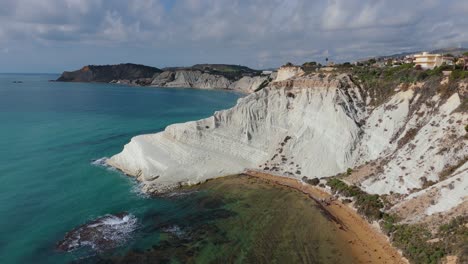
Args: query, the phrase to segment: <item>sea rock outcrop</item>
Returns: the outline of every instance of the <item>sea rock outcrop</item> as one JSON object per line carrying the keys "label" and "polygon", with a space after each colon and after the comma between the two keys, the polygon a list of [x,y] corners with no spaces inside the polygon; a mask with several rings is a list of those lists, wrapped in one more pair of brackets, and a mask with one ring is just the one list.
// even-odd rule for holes
{"label": "sea rock outcrop", "polygon": [[[369,193],[386,194],[400,194],[402,204],[407,195],[424,196],[431,184],[448,180],[445,184],[435,185],[439,198],[422,209],[428,215],[444,208],[456,209],[467,205],[468,181],[468,169],[465,162],[468,154],[466,130],[468,115],[461,102],[466,99],[466,84],[461,83],[455,92],[442,94],[422,83],[408,87],[395,87],[394,93],[381,105],[371,105],[371,94],[348,74],[321,73],[291,77],[285,80],[270,83],[266,88],[240,99],[234,108],[217,112],[211,117],[202,120],[168,126],[162,133],[134,137],[124,148],[122,152],[109,159],[107,163],[142,181],[144,192],[161,192],[181,185],[198,183],[214,177],[239,173],[247,169],[256,169],[279,175],[294,177],[322,178],[344,172],[348,168],[371,167],[370,173],[349,180]],[[453,193],[445,188],[451,184],[458,184]],[[450,206],[437,206],[438,203],[445,203],[450,199]]]}
{"label": "sea rock outcrop", "polygon": [[137,218],[131,214],[124,212],[116,214],[103,216],[91,221],[72,230],[65,235],[64,239],[57,243],[56,248],[61,251],[70,252],[83,247],[88,247],[93,250],[101,252],[111,248],[114,248],[122,245],[125,241],[129,239],[131,234],[137,227]]}

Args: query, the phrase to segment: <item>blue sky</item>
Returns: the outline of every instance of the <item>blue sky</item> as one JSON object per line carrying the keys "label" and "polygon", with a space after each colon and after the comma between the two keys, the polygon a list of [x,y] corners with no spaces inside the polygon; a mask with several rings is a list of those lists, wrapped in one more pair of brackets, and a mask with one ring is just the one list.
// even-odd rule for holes
{"label": "blue sky", "polygon": [[417,50],[430,50],[435,48],[468,46],[468,0],[289,0],[285,1],[271,0],[151,0],[0,0],[0,72],[58,72],[76,69],[88,64],[111,64],[125,62],[141,63],[158,67],[173,66],[186,66],[198,63],[226,63],[246,65],[255,68],[275,67],[290,61],[296,63],[315,60],[323,62],[326,56],[335,61],[351,61],[358,58]]}

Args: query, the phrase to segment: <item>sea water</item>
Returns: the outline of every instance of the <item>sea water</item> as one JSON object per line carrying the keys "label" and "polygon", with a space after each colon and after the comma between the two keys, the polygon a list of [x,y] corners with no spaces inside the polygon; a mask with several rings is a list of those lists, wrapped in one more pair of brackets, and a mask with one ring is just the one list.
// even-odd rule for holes
{"label": "sea water", "polygon": [[47,81],[58,78],[57,74],[0,74],[0,263],[62,263],[84,256],[79,252],[64,253],[56,250],[56,243],[62,239],[66,233],[75,227],[107,214],[127,212],[136,217],[141,226],[143,216],[149,212],[162,212],[171,213],[176,202],[165,199],[151,199],[139,193],[137,184],[127,177],[113,170],[100,166],[95,160],[118,153],[133,136],[161,131],[168,125],[208,117],[215,111],[232,107],[240,95],[232,92],[219,90],[215,91],[187,89],[136,87],[94,83],[65,83]]}
{"label": "sea water", "polygon": [[232,92],[219,90],[213,91],[189,89],[134,87],[107,84],[47,82],[58,75],[36,75],[4,74],[0,77],[0,263],[267,263],[355,263],[344,240],[339,239],[337,227],[308,196],[291,189],[266,183],[261,180],[244,176],[235,176],[213,180],[201,185],[174,191],[157,197],[150,197],[141,193],[135,180],[105,166],[105,159],[121,151],[124,145],[135,135],[162,131],[167,125],[207,117],[215,111],[233,106],[240,95]]}

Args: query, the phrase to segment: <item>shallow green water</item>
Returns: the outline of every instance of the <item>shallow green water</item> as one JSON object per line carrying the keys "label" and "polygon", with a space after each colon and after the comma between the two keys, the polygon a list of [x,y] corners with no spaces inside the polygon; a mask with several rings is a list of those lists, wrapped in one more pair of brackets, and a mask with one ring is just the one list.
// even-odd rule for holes
{"label": "shallow green water", "polygon": [[187,208],[183,217],[167,217],[167,215],[158,215],[148,222],[147,233],[153,234],[152,229],[163,230],[157,243],[149,244],[139,250],[133,250],[122,256],[101,256],[94,259],[103,263],[359,263],[350,252],[347,242],[340,237],[337,225],[323,213],[314,201],[304,194],[291,188],[270,184],[260,179],[246,176],[232,176],[213,180],[195,187],[188,188],[184,191],[191,193],[174,199]]}
{"label": "shallow green water", "polygon": [[[63,83],[48,82],[49,78],[54,80],[58,75],[23,75],[1,74],[0,82],[0,263],[61,263],[87,255],[79,250],[71,253],[62,253],[55,250],[55,244],[72,228],[105,214],[127,211],[137,217],[140,230],[145,226],[145,216],[160,213],[170,216],[181,214],[178,201],[167,199],[148,199],[139,194],[135,183],[119,173],[91,164],[92,160],[118,153],[131,137],[140,134],[161,131],[169,124],[197,119],[209,116],[215,111],[233,106],[239,95],[231,92],[187,89],[170,89],[131,87],[103,84]],[[138,242],[138,232],[129,244]],[[11,83],[17,79],[24,83]]]}

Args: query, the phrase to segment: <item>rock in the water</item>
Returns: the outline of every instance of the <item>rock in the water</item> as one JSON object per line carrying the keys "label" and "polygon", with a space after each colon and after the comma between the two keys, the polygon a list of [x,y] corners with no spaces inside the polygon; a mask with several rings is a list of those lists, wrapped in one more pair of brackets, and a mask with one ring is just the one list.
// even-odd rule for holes
{"label": "rock in the water", "polygon": [[88,247],[97,251],[101,251],[113,248],[120,245],[128,239],[137,226],[137,220],[135,216],[127,213],[120,213],[118,214],[108,215],[104,216],[80,226],[67,233],[62,241],[59,242],[56,246],[58,250],[69,252],[82,247]]}

